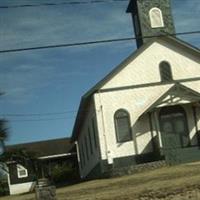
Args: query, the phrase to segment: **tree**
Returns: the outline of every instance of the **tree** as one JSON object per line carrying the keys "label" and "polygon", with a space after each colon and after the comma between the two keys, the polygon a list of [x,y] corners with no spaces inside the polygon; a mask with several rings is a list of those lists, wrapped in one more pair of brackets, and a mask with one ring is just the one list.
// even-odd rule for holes
{"label": "tree", "polygon": [[8,134],[7,121],[5,120],[0,119],[0,140],[3,142],[8,136]]}
{"label": "tree", "polygon": [[[5,120],[0,119],[0,155],[2,155],[4,153],[5,149],[4,141],[8,138],[8,134],[7,121]],[[6,171],[5,165],[4,164],[1,158],[0,159],[0,170],[2,170]]]}

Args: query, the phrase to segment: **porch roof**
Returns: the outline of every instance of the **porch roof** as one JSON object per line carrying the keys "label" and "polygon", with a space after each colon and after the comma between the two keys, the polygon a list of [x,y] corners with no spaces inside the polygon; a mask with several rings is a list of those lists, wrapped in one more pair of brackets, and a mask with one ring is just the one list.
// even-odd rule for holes
{"label": "porch roof", "polygon": [[200,101],[200,93],[179,83],[176,83],[170,88],[162,95],[147,108],[140,116],[153,110],[156,108],[160,107],[178,105],[178,104],[195,103],[199,103]]}

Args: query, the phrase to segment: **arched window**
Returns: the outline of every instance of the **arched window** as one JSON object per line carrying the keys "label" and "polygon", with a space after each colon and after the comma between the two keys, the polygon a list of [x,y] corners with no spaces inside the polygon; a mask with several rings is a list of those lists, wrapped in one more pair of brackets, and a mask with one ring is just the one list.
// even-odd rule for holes
{"label": "arched window", "polygon": [[161,62],[159,66],[161,79],[162,82],[167,82],[172,80],[171,66],[170,65],[168,62],[162,61],[164,62]]}
{"label": "arched window", "polygon": [[150,19],[151,27],[154,28],[164,27],[163,16],[162,17],[162,12],[159,8],[155,7],[153,8],[149,11],[149,15]]}
{"label": "arched window", "polygon": [[117,142],[125,142],[131,140],[132,138],[130,123],[130,119],[129,114],[126,110],[120,109],[121,110],[117,110],[114,116],[115,126],[116,132]]}

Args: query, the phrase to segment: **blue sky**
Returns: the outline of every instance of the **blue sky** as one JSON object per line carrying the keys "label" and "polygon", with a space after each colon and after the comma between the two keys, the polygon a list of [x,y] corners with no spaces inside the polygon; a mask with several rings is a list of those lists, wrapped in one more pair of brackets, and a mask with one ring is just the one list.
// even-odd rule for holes
{"label": "blue sky", "polygon": [[[0,54],[0,90],[6,93],[0,97],[0,116],[6,118],[9,122],[10,137],[7,143],[11,144],[35,141],[70,136],[79,104],[81,96],[97,82],[101,79],[131,53],[136,49],[134,41],[121,42],[104,44],[82,46],[70,48],[61,48],[20,52],[14,53]],[[73,5],[50,6],[23,8],[0,9],[0,50],[18,48],[22,48],[67,43],[129,37],[133,36],[133,30],[131,16],[125,12],[128,3],[128,2],[100,3]],[[172,0],[172,10],[175,23],[176,31],[180,32],[200,30],[199,14],[200,12],[200,4],[199,0]],[[43,0],[37,1],[5,0],[1,0],[0,5],[13,5],[31,3],[35,4],[43,2],[56,2]],[[199,34],[194,35],[182,36],[181,38],[199,48],[200,46]],[[58,113],[65,112],[65,114],[32,116],[7,116],[11,114]]]}

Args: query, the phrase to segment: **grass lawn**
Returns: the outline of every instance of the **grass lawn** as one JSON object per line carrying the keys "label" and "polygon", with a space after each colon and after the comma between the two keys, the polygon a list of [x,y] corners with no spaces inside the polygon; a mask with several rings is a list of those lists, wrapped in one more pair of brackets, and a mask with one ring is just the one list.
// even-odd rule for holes
{"label": "grass lawn", "polygon": [[[57,189],[57,196],[58,200],[110,200],[118,200],[145,199],[149,199],[149,197],[159,197],[159,198],[167,196],[174,194],[177,194],[196,189],[200,189],[200,163],[194,164],[182,165],[170,167],[165,167],[158,169],[139,173],[122,177],[90,181],[62,188]],[[27,195],[9,196],[0,198],[0,200],[34,200],[34,194],[29,194]]]}

